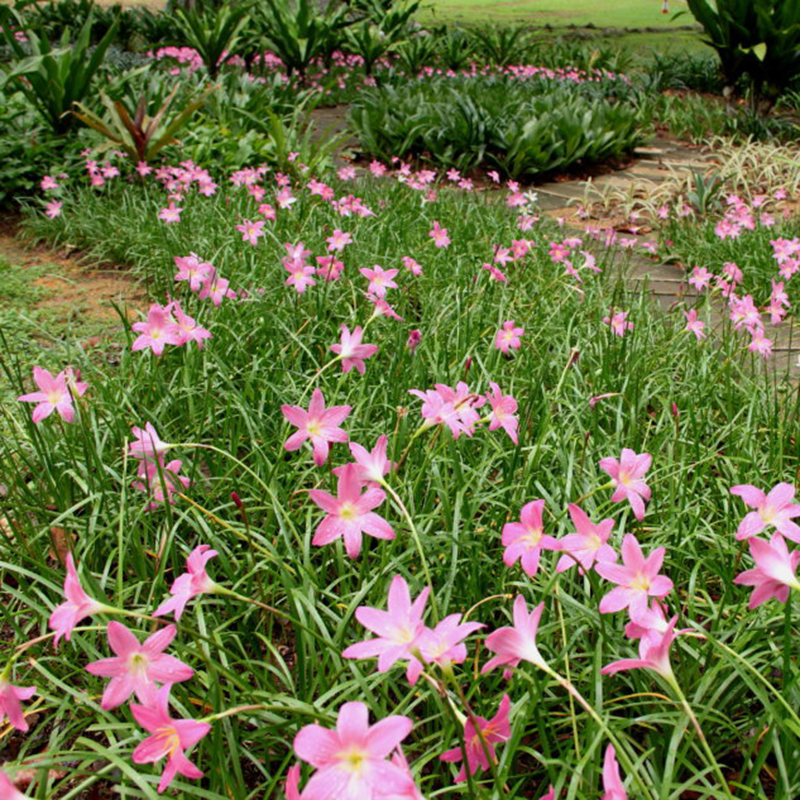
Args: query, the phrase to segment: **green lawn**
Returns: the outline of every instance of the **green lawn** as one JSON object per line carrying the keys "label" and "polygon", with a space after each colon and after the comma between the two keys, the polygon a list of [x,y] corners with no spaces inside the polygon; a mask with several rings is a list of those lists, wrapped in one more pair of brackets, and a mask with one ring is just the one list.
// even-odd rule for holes
{"label": "green lawn", "polygon": [[575,25],[580,26],[593,25],[599,27],[673,27],[692,23],[693,19],[688,13],[673,21],[674,12],[686,9],[685,3],[678,0],[672,0],[669,14],[662,14],[660,0],[424,0],[425,16],[437,17],[444,20],[479,21],[526,21],[557,26]]}

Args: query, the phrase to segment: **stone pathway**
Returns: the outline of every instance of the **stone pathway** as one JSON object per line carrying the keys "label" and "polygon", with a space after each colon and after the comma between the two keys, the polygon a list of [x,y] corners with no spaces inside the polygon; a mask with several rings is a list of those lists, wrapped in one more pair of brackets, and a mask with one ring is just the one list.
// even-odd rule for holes
{"label": "stone pathway", "polygon": [[[565,218],[565,228],[583,232],[586,222],[578,219],[575,212],[577,205],[586,201],[599,200],[603,191],[611,188],[622,196],[647,187],[654,188],[659,184],[678,175],[705,171],[713,165],[709,155],[678,142],[666,139],[656,139],[651,145],[634,151],[638,160],[624,169],[588,180],[550,182],[536,187],[539,197],[539,204],[548,215],[554,218]],[[693,287],[687,284],[683,267],[650,259],[638,252],[633,252],[626,275],[631,288],[644,289],[652,293],[665,311],[669,311],[686,298],[698,295]],[[767,362],[777,375],[783,375],[788,371],[793,378],[800,378],[800,325],[790,316],[781,326],[768,328],[766,335],[773,341],[773,356]],[[727,308],[717,303],[711,314],[711,325],[716,328],[727,316]],[[654,241],[655,237],[646,233],[638,235],[626,232],[624,236],[646,241]],[[592,223],[604,226],[610,224],[608,219],[592,219]]]}

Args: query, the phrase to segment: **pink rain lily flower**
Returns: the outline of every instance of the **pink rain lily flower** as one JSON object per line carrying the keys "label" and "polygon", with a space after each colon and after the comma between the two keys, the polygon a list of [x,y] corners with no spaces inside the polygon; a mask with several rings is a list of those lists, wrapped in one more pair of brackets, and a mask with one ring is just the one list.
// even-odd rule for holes
{"label": "pink rain lily flower", "polygon": [[137,322],[132,325],[132,330],[140,334],[135,340],[131,348],[135,352],[149,347],[156,356],[161,356],[167,344],[177,345],[181,343],[179,330],[167,309],[154,302],[149,308],[147,322]]}
{"label": "pink rain lily flower", "polygon": [[668,577],[658,574],[666,551],[664,547],[657,548],[645,559],[636,537],[631,534],[625,534],[621,550],[623,565],[605,562],[598,562],[595,567],[597,573],[617,586],[602,598],[599,607],[600,613],[613,613],[628,608],[632,621],[638,621],[648,610],[649,597],[663,598],[673,590],[673,583]]}
{"label": "pink rain lily flower", "polygon": [[634,324],[627,320],[627,311],[612,312],[611,315],[603,318],[603,322],[609,325],[613,334],[619,337],[624,337],[627,331],[634,329]]}
{"label": "pink rain lily flower", "polygon": [[88,388],[88,383],[78,381],[78,374],[67,368],[54,376],[47,370],[35,365],[33,369],[33,377],[39,391],[19,396],[17,401],[38,403],[32,412],[32,422],[38,423],[50,416],[55,409],[65,422],[70,423],[74,421],[75,415],[73,402],[76,396],[81,398]]}
{"label": "pink rain lily flower", "polygon": [[194,252],[185,257],[174,257],[175,265],[179,268],[174,277],[175,282],[180,282],[184,281],[188,283],[192,292],[199,292],[202,288],[204,281],[214,273],[214,267],[209,263],[201,262],[199,258]]}
{"label": "pink rain lily flower", "polygon": [[15,785],[7,775],[0,769],[0,800],[28,800],[28,797],[17,789]]}
{"label": "pink rain lily flower", "polygon": [[416,277],[421,277],[423,274],[423,268],[415,259],[409,256],[403,256],[401,260],[404,266]]}
{"label": "pink rain lily flower", "polygon": [[[425,663],[432,663],[437,665],[441,668],[447,669],[453,664],[463,663],[467,656],[467,650],[463,640],[474,632],[484,627],[484,623],[474,622],[462,622],[462,614],[453,614],[445,618],[432,629],[426,628],[419,638],[419,648]],[[421,665],[414,667],[412,685],[421,671]]]}
{"label": "pink rain lily flower", "polygon": [[434,221],[432,230],[428,234],[433,240],[436,247],[439,248],[446,248],[450,245],[451,241],[448,235],[448,230],[441,227],[438,221]]}
{"label": "pink rain lily flower", "polygon": [[521,511],[519,523],[513,522],[505,524],[502,531],[502,543],[505,548],[503,560],[507,567],[511,567],[519,560],[522,568],[526,575],[533,577],[538,571],[541,552],[545,550],[558,550],[558,542],[551,536],[544,534],[543,530],[542,513],[546,500],[540,499],[525,504]]}
{"label": "pink rain lily flower", "polygon": [[[510,698],[506,693],[502,699],[497,713],[490,721],[480,717],[476,717],[477,727],[481,732],[490,758],[496,760],[494,745],[508,740],[510,736],[509,714],[510,710]],[[465,746],[467,761],[466,769],[463,764],[456,778],[456,783],[464,782],[467,778],[467,768],[471,776],[479,769],[488,770],[490,765],[487,759],[485,750],[472,719],[468,719],[465,723],[464,730]],[[463,760],[462,748],[460,746],[441,754],[440,759],[446,762],[457,763]]]}
{"label": "pink rain lily flower", "polygon": [[158,213],[158,219],[162,220],[167,225],[180,222],[181,216],[182,208],[176,206],[174,201],[170,201],[169,206],[160,210]]}
{"label": "pink rain lily flower", "polygon": [[518,349],[522,346],[520,337],[524,334],[524,328],[516,326],[514,320],[509,320],[504,323],[502,329],[497,331],[495,339],[495,347],[500,350],[504,355],[508,354],[510,349]]}
{"label": "pink rain lily flower", "polygon": [[174,656],[163,654],[178,632],[174,625],[167,626],[155,632],[141,644],[135,635],[123,624],[113,621],[108,624],[107,633],[109,645],[116,655],[90,663],[85,667],[90,674],[111,679],[104,692],[101,703],[103,709],[112,709],[124,703],[134,692],[140,702],[147,704],[153,702],[158,684],[172,684],[188,680],[193,676],[194,670]]}
{"label": "pink rain lily flower", "polygon": [[306,440],[310,440],[313,447],[313,461],[318,466],[322,466],[329,456],[329,442],[347,442],[348,434],[338,426],[347,418],[351,410],[350,405],[326,407],[322,391],[318,388],[313,391],[308,411],[298,406],[282,405],[281,410],[287,421],[299,429],[285,442],[285,450],[292,451],[299,449]]}
{"label": "pink rain lily flower", "polygon": [[519,405],[513,396],[503,394],[497,383],[490,382],[491,393],[485,394],[492,408],[490,419],[489,430],[493,431],[502,427],[514,444],[518,445],[518,418],[516,414]]}
{"label": "pink rain lily flower", "polygon": [[114,610],[108,606],[89,597],[81,586],[77,573],[72,554],[68,553],[66,559],[67,574],[65,578],[64,589],[65,601],[55,608],[49,619],[49,628],[55,631],[54,646],[58,645],[59,640],[63,637],[68,641],[75,626],[86,617],[96,614],[110,612]]}
{"label": "pink rain lily flower", "polygon": [[546,664],[537,647],[536,638],[544,605],[542,601],[529,615],[526,602],[522,595],[518,595],[513,605],[513,627],[503,627],[492,632],[485,640],[486,648],[497,654],[483,666],[482,675],[499,666],[506,667],[506,677],[510,677],[510,669],[518,666],[521,661],[527,661],[541,668],[546,668]]}
{"label": "pink rain lily flower", "polygon": [[191,552],[186,561],[187,572],[180,575],[173,583],[170,589],[171,597],[160,605],[152,616],[157,617],[174,612],[175,621],[179,621],[189,600],[202,594],[216,593],[219,587],[208,575],[206,568],[207,562],[218,555],[217,551],[204,544],[197,547]]}
{"label": "pink rain lily flower", "polygon": [[628,800],[627,794],[622,783],[619,770],[619,766],[616,760],[614,746],[608,745],[604,758],[603,773],[603,784],[604,792],[602,800]]}
{"label": "pink rain lily flower", "polygon": [[785,540],[780,533],[774,532],[769,542],[756,538],[749,538],[750,552],[756,564],[755,568],[744,571],[734,579],[734,584],[754,587],[748,607],[753,609],[773,597],[783,603],[788,601],[791,589],[800,590],[800,582],[795,574],[800,560],[800,549],[789,553]]}
{"label": "pink rain lily flower", "polygon": [[685,331],[693,333],[698,341],[699,341],[707,337],[704,331],[705,325],[703,321],[698,319],[697,309],[691,309],[691,310],[683,312],[687,322],[685,329]]}
{"label": "pink rain lily flower", "polygon": [[384,270],[380,265],[374,265],[371,269],[366,267],[359,270],[361,274],[369,280],[367,292],[380,300],[385,297],[387,289],[393,288],[397,288],[397,284],[393,279],[398,273],[399,269],[392,269]]}
{"label": "pink rain lily flower", "polygon": [[197,345],[198,349],[202,349],[204,340],[211,338],[212,334],[206,329],[196,324],[195,319],[187,315],[182,309],[176,300],[172,305],[172,310],[174,315],[176,331],[179,345],[184,345],[193,340]]}
{"label": "pink rain lily flower", "polygon": [[407,582],[399,575],[394,577],[389,589],[386,611],[361,605],[355,612],[356,618],[363,626],[376,635],[374,638],[359,642],[345,649],[341,655],[345,658],[363,659],[378,657],[378,672],[385,673],[398,661],[409,661],[408,670],[408,677],[413,686],[421,670],[421,666],[411,651],[416,645],[418,639],[425,629],[422,619],[431,587],[426,587],[412,603]]}
{"label": "pink rain lily flower", "polygon": [[330,237],[326,238],[329,252],[342,252],[345,246],[353,242],[352,235],[348,232],[344,232],[338,229],[335,229]]}
{"label": "pink rain lily flower", "polygon": [[307,725],[300,730],[294,739],[294,750],[298,757],[315,767],[316,771],[302,791],[303,800],[375,800],[391,795],[406,796],[413,784],[407,771],[388,759],[390,755],[409,734],[413,726],[411,719],[400,715],[389,716],[370,727],[367,706],[360,702],[349,702],[341,705],[335,730],[329,730],[317,724]]}
{"label": "pink rain lily flower", "polygon": [[[374,448],[370,451],[361,445],[353,442],[348,443],[350,451],[355,460],[354,465],[356,466],[359,479],[363,482],[372,482],[378,484],[384,483],[384,476],[397,466],[387,458],[388,437],[382,434],[378,439]],[[338,478],[342,473],[344,466],[331,470]]]}
{"label": "pink rain lily flower", "polygon": [[299,294],[303,294],[308,286],[315,286],[316,282],[313,277],[316,271],[314,267],[298,259],[284,259],[283,264],[289,275],[285,282],[285,286],[293,286]]}
{"label": "pink rain lily flower", "polygon": [[134,441],[129,445],[128,454],[133,457],[141,459],[145,458],[152,459],[162,455],[172,446],[162,441],[159,437],[153,425],[148,422],[143,429],[136,426],[132,426],[132,433],[134,437]]}
{"label": "pink rain lily flower", "polygon": [[252,223],[249,219],[245,219],[242,223],[235,226],[236,230],[242,233],[242,241],[248,242],[253,246],[257,245],[259,237],[264,236],[263,228],[266,221],[260,220]]}
{"label": "pink rain lily flower", "polygon": [[165,685],[158,690],[152,704],[144,705],[130,704],[131,711],[138,724],[151,734],[136,747],[132,755],[133,762],[137,764],[154,763],[166,756],[167,762],[158,785],[158,793],[164,792],[178,774],[191,779],[201,779],[204,773],[187,758],[184,751],[192,747],[208,734],[211,728],[210,723],[189,719],[174,719],[169,716],[169,699],[170,685]]}
{"label": "pink rain lily flower", "polygon": [[356,326],[352,333],[347,326],[343,324],[341,330],[341,338],[339,343],[330,346],[330,350],[339,356],[341,360],[343,373],[347,374],[353,367],[362,375],[366,374],[364,360],[378,352],[378,346],[373,344],[362,344],[363,332],[361,326]]}
{"label": "pink rain lily flower", "polygon": [[563,553],[556,566],[556,572],[563,572],[578,564],[580,571],[589,571],[597,562],[612,563],[617,561],[617,552],[607,543],[614,526],[614,520],[608,517],[595,525],[581,508],[575,504],[569,504],[568,509],[576,532],[567,535],[558,541],[558,547]]}
{"label": "pink rain lily flower", "polygon": [[62,211],[63,201],[51,201],[46,204],[45,209],[45,213],[51,220],[61,215]]}
{"label": "pink rain lily flower", "polygon": [[182,464],[181,460],[175,459],[167,463],[159,456],[155,461],[144,459],[140,461],[137,473],[139,480],[132,482],[133,488],[151,496],[151,501],[147,507],[148,512],[154,510],[165,501],[174,504],[172,495],[187,488],[192,483],[189,478],[179,474]]}
{"label": "pink rain lily flower", "polygon": [[212,271],[205,279],[198,295],[199,299],[210,299],[215,307],[219,307],[225,298],[232,299],[236,298],[236,292],[229,288],[229,280],[224,278],[216,273],[216,271]]}
{"label": "pink rain lily flower", "polygon": [[359,556],[362,545],[362,534],[365,533],[376,538],[389,540],[395,538],[395,533],[387,521],[373,511],[385,501],[385,492],[374,486],[370,487],[362,494],[358,468],[353,464],[347,464],[339,474],[337,488],[337,498],[322,490],[310,490],[310,499],[327,514],[317,527],[312,543],[317,546],[329,544],[339,538],[343,538],[347,555],[354,560]]}
{"label": "pink rain lily flower", "polygon": [[676,634],[674,629],[677,619],[677,614],[667,624],[666,630],[662,633],[653,632],[649,635],[641,637],[639,643],[639,659],[624,659],[613,662],[602,668],[601,674],[605,675],[633,669],[649,669],[656,672],[667,680],[672,680],[674,676],[669,659],[669,651]]}
{"label": "pink rain lily flower", "polygon": [[603,458],[599,463],[600,468],[610,476],[615,490],[611,498],[612,502],[619,502],[628,499],[636,519],[640,521],[644,519],[645,511],[644,501],[650,501],[651,491],[643,479],[652,462],[652,456],[646,453],[636,454],[631,448],[623,448],[619,461],[612,457]]}
{"label": "pink rain lily flower", "polygon": [[[0,677],[0,726],[7,718],[12,727],[21,732],[27,732],[29,727],[21,707],[21,701],[28,701],[37,691],[37,686],[23,687],[12,685],[6,678]],[[5,798],[0,790],[0,798]]]}
{"label": "pink rain lily flower", "polygon": [[742,498],[746,505],[755,510],[745,516],[739,525],[736,535],[737,541],[747,539],[770,527],[795,542],[800,542],[800,526],[790,520],[800,515],[800,505],[794,503],[796,488],[788,483],[779,483],[767,494],[751,485],[738,485],[731,488],[731,493]]}

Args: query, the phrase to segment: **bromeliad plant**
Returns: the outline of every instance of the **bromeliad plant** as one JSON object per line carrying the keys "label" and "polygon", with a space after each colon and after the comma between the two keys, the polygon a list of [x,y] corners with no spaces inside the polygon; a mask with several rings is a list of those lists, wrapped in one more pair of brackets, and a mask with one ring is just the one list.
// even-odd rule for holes
{"label": "bromeliad plant", "polygon": [[162,105],[152,116],[148,114],[148,99],[143,94],[132,112],[121,99],[113,101],[105,94],[101,94],[101,101],[107,110],[108,118],[103,119],[81,104],[77,102],[75,115],[85,124],[98,132],[138,163],[149,163],[166,147],[176,142],[175,136],[184,128],[197,110],[203,106],[207,98],[217,87],[207,87],[199,96],[171,115],[167,116],[179,88],[176,84]]}
{"label": "bromeliad plant", "polygon": [[759,99],[763,97],[767,100],[767,108],[771,107],[778,95],[800,75],[800,5],[794,0],[687,0],[690,11],[703,27],[706,41],[718,54],[727,83],[732,89],[743,77],[748,76],[752,89],[753,107],[757,108]]}
{"label": "bromeliad plant", "polygon": [[[0,8],[0,36],[16,57],[16,61],[1,67],[2,79],[0,87],[7,91],[21,91],[56,133],[65,133],[71,129],[75,121],[72,111],[74,103],[83,101],[89,94],[109,46],[115,39],[118,22],[113,24],[99,43],[92,48],[90,38],[93,21],[91,13],[75,37],[70,27],[63,28],[59,42],[55,44],[31,30],[26,30],[19,13],[3,4]],[[16,38],[14,31],[23,30],[28,40],[25,46]]]}

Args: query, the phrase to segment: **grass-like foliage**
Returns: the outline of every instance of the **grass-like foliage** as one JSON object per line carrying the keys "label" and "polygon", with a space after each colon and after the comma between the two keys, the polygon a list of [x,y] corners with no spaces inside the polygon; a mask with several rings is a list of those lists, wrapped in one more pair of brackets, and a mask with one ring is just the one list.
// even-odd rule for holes
{"label": "grass-like foliage", "polygon": [[[326,798],[444,797],[648,800],[797,797],[800,759],[794,565],[780,533],[796,540],[791,486],[765,499],[756,491],[796,479],[797,390],[748,354],[727,322],[712,326],[709,305],[695,309],[708,324],[702,339],[678,308],[666,314],[621,279],[630,253],[604,234],[577,238],[540,219],[520,191],[475,193],[430,185],[431,176],[400,169],[396,178],[273,180],[260,170],[215,177],[191,165],[117,179],[111,166],[89,165],[93,187],[64,185],[51,221],[30,209],[30,233],[135,267],[155,303],[111,335],[123,349],[108,361],[75,349],[36,362],[37,396],[29,360],[2,352],[5,381],[24,401],[4,405],[0,446],[5,683],[23,687],[22,720],[10,705],[16,751],[4,771],[33,770],[31,796],[77,798],[103,780],[127,797],[155,798],[159,787],[207,800],[267,797],[291,797]],[[122,623],[140,640],[156,634],[143,652]]]}

